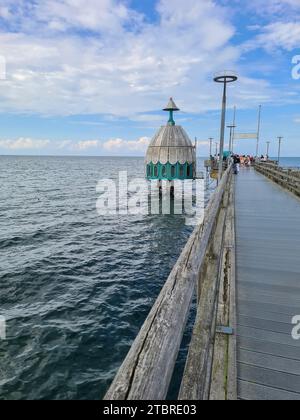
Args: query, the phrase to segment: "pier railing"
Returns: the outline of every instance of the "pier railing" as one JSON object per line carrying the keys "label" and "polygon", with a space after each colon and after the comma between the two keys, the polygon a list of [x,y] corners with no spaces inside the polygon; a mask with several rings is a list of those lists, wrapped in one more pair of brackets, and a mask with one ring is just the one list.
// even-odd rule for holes
{"label": "pier railing", "polygon": [[206,212],[203,224],[196,227],[166,282],[105,397],[106,400],[164,400],[167,395],[190,311],[191,304],[196,292],[198,299],[197,315],[179,395],[179,399],[186,400],[217,399],[236,399],[236,376],[235,337],[232,330],[227,327],[235,328],[235,249],[233,190],[232,171],[230,167],[224,175],[222,181],[212,197]]}
{"label": "pier railing", "polygon": [[256,170],[271,179],[278,184],[294,193],[296,195],[300,197],[300,170],[296,168],[284,168],[274,163],[266,162],[262,162],[255,165]]}

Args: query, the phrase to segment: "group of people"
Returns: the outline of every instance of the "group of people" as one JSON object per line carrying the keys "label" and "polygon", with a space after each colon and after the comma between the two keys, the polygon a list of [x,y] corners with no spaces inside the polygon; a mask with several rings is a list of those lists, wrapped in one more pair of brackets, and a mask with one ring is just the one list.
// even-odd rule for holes
{"label": "group of people", "polygon": [[261,155],[261,160],[260,158],[261,162],[268,162],[269,158],[269,156],[267,155]]}
{"label": "group of people", "polygon": [[[229,151],[228,153],[224,153],[223,157],[223,161],[226,162],[230,162],[231,159],[233,163],[234,174],[238,174],[240,171],[240,167],[242,166],[248,168],[252,166],[255,163],[256,159],[254,156],[250,155],[245,155],[231,154]],[[220,155],[219,154],[215,156],[216,157],[211,156],[212,168],[216,168],[217,169],[220,159]],[[269,157],[265,156],[262,156],[260,160],[263,161],[267,161]]]}
{"label": "group of people", "polygon": [[238,155],[233,155],[232,157],[233,161],[233,165],[234,173],[237,174],[238,174],[240,170],[240,166],[249,167],[251,167],[254,162],[255,162],[255,158],[253,156],[247,155],[242,155],[244,156]]}

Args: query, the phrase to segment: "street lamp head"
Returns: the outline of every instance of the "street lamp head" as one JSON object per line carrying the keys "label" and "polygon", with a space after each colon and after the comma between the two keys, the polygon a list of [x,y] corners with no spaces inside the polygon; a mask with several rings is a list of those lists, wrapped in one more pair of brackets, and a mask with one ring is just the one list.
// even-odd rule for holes
{"label": "street lamp head", "polygon": [[236,73],[231,71],[226,71],[222,73],[220,73],[215,75],[214,80],[217,83],[230,83],[234,82],[238,80],[238,77]]}

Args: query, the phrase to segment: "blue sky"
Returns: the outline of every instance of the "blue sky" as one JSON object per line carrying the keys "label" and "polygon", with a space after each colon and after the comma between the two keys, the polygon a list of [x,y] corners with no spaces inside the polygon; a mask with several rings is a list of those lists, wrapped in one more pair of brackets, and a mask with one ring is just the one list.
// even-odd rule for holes
{"label": "blue sky", "polygon": [[[266,151],[266,141],[271,141],[271,154],[276,155],[278,135],[284,136],[283,152],[284,156],[300,156],[300,69],[295,68],[300,58],[300,0],[255,0],[248,2],[241,0],[171,0],[27,0],[1,0],[0,12],[0,154],[77,155],[143,155],[151,138],[167,118],[161,110],[172,95],[182,111],[176,115],[176,121],[184,127],[192,139],[199,138],[199,156],[208,155],[208,137],[219,138],[220,120],[221,87],[212,82],[214,74],[229,68],[239,74],[239,81],[229,88],[227,123],[232,123],[232,106],[237,105],[237,123],[239,132],[252,132],[256,130],[258,107],[262,103],[261,153]],[[239,140],[235,150],[242,153],[255,153],[255,141]]]}

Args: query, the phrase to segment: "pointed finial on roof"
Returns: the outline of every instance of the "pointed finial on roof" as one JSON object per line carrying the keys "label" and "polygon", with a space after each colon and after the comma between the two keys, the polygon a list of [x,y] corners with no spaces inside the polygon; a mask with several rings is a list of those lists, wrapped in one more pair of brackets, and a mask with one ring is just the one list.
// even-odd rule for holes
{"label": "pointed finial on roof", "polygon": [[172,97],[171,97],[168,104],[166,108],[164,108],[164,111],[180,111],[180,110],[176,105]]}
{"label": "pointed finial on roof", "polygon": [[175,122],[174,120],[173,113],[180,110],[176,105],[172,97],[171,97],[168,104],[166,108],[164,108],[164,111],[168,111],[170,114],[168,124],[172,126],[175,126]]}

